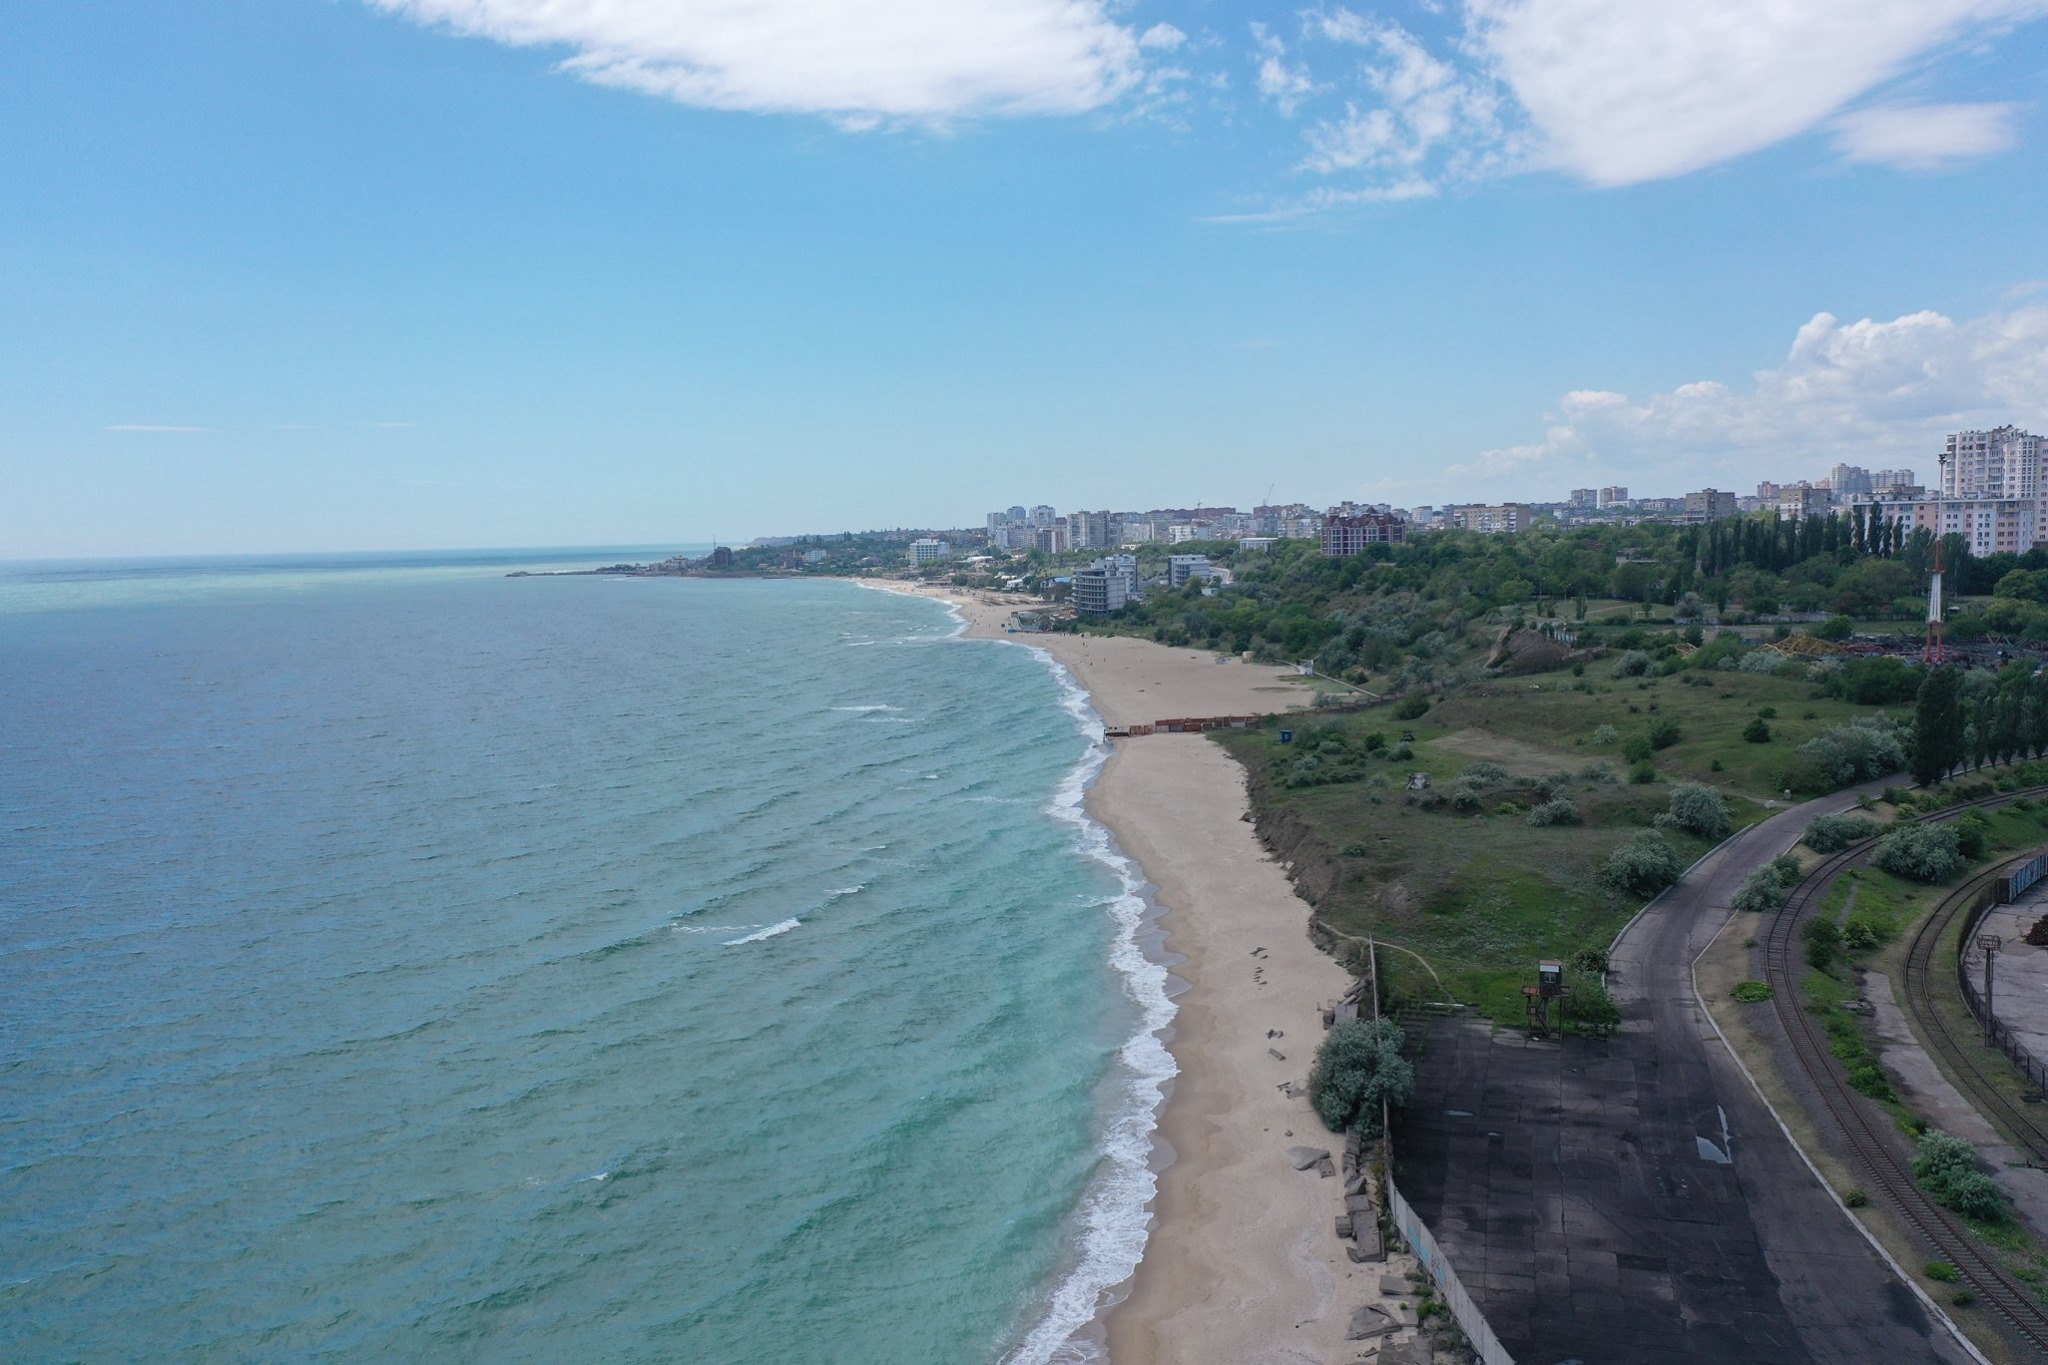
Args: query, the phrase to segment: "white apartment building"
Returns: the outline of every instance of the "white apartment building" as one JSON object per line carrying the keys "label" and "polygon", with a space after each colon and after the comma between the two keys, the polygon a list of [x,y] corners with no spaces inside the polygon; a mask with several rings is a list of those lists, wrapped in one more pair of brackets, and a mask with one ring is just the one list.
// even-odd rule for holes
{"label": "white apartment building", "polygon": [[2040,543],[2048,543],[2048,503],[2034,498],[1993,499],[1989,498],[1930,498],[1903,502],[1871,501],[1873,511],[1892,520],[1903,520],[1908,530],[1925,529],[1937,535],[1962,535],[1973,556],[1983,557],[2002,552],[2020,555]]}
{"label": "white apartment building", "polygon": [[2048,448],[2042,437],[2007,426],[1988,431],[1965,431],[1949,435],[1942,460],[1940,493],[1945,498],[2033,498],[2041,490],[2041,465]]}
{"label": "white apartment building", "polygon": [[931,538],[923,538],[910,543],[908,552],[910,561],[914,566],[946,560],[951,556],[951,546],[947,541]]}
{"label": "white apartment building", "polygon": [[1077,614],[1102,615],[1119,610],[1138,597],[1138,574],[1136,556],[1119,554],[1094,561],[1087,569],[1077,571],[1072,577],[1072,600]]}

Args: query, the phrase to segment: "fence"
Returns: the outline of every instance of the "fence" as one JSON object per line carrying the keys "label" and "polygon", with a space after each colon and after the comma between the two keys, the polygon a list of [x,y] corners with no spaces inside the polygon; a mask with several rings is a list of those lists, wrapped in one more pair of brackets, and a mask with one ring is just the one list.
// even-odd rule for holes
{"label": "fence", "polygon": [[2041,853],[1992,883],[1974,901],[1964,918],[1962,932],[1958,940],[1957,979],[1967,1006],[1980,1027],[1985,1027],[1992,1041],[2036,1088],[2048,1092],[2048,1064],[2034,1054],[2008,1025],[1989,1013],[1979,987],[1972,981],[1968,949],[1974,935],[1986,912],[1995,905],[2011,904],[2048,873],[2048,853]]}
{"label": "fence", "polygon": [[1396,1227],[1434,1281],[1442,1298],[1473,1347],[1482,1365],[1513,1365],[1513,1361],[1467,1292],[1426,1226],[1389,1178],[1386,1186],[1390,1210]]}

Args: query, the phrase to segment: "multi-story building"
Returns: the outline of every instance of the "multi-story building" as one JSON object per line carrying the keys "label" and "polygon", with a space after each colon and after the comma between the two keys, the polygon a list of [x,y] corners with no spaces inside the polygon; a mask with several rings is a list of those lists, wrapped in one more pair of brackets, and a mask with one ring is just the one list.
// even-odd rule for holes
{"label": "multi-story building", "polygon": [[1881,493],[1889,490],[1916,487],[1917,483],[1914,470],[1908,469],[1881,469],[1873,472],[1871,476],[1871,493]]}
{"label": "multi-story building", "polygon": [[1780,517],[1791,520],[1802,520],[1811,515],[1826,515],[1832,503],[1830,490],[1802,483],[1801,485],[1782,487],[1776,504]]}
{"label": "multi-story building", "polygon": [[1827,482],[1830,489],[1839,499],[1852,495],[1872,493],[1873,481],[1871,473],[1861,467],[1838,463],[1831,468]]}
{"label": "multi-story building", "polygon": [[1527,530],[1533,511],[1527,504],[1505,503],[1497,505],[1475,505],[1461,509],[1460,522],[1463,528],[1485,534],[1507,534]]}
{"label": "multi-story building", "polygon": [[1174,523],[1167,528],[1167,543],[1176,544],[1190,542],[1198,537],[1197,527],[1187,523]]}
{"label": "multi-story building", "polygon": [[2021,555],[2038,544],[2048,543],[2048,501],[2031,498],[1997,499],[1974,498],[1946,499],[1937,497],[1895,502],[1872,500],[1870,514],[1904,522],[1906,530],[1925,529],[1937,535],[1963,535],[1973,555],[1980,557],[2002,552]]}
{"label": "multi-story building", "polygon": [[1628,488],[1624,486],[1608,486],[1598,490],[1597,497],[1598,507],[1603,508],[1625,504],[1630,501]]}
{"label": "multi-story building", "polygon": [[1686,494],[1684,498],[1684,514],[1689,520],[1708,521],[1732,517],[1738,515],[1737,500],[1735,493],[1709,488]]}
{"label": "multi-story building", "polygon": [[1034,548],[1050,554],[1065,553],[1070,547],[1068,527],[1054,523],[1035,526],[1033,531]]}
{"label": "multi-story building", "polygon": [[1154,528],[1151,522],[1141,519],[1127,518],[1123,521],[1119,544],[1132,545],[1151,543],[1155,538]]}
{"label": "multi-story building", "polygon": [[1031,510],[1029,520],[1031,525],[1037,528],[1044,528],[1052,526],[1057,522],[1057,516],[1056,509],[1049,505],[1036,505]]}
{"label": "multi-story building", "polygon": [[1369,513],[1347,517],[1333,513],[1323,519],[1321,534],[1321,554],[1331,557],[1345,557],[1361,553],[1369,543],[1400,543],[1406,540],[1407,523],[1397,516],[1383,513]]}
{"label": "multi-story building", "polygon": [[1168,560],[1168,577],[1169,585],[1177,588],[1182,586],[1191,578],[1209,579],[1221,571],[1213,566],[1206,555],[1182,555],[1169,555]]}
{"label": "multi-story building", "polygon": [[1134,555],[1118,554],[1094,561],[1088,568],[1076,572],[1072,577],[1072,600],[1077,614],[1102,615],[1118,611],[1138,597],[1137,563]]}
{"label": "multi-story building", "polygon": [[2048,454],[2048,444],[2043,438],[2008,425],[1988,431],[1966,431],[1948,435],[1941,463],[1941,496],[1945,498],[2033,498],[2041,488],[2041,463]]}
{"label": "multi-story building", "polygon": [[949,559],[952,549],[948,542],[933,538],[922,538],[911,542],[908,550],[910,562],[915,566]]}
{"label": "multi-story building", "polygon": [[1575,509],[1587,509],[1598,508],[1598,489],[1571,489],[1568,496],[1568,505]]}
{"label": "multi-story building", "polygon": [[1029,518],[1027,510],[1023,505],[1012,505],[1007,510],[1006,516],[1010,522],[1020,524],[1028,522]]}
{"label": "multi-story building", "polygon": [[1116,543],[1112,538],[1113,519],[1110,512],[1104,510],[1095,512],[1072,512],[1067,517],[1070,544],[1072,549],[1112,549]]}

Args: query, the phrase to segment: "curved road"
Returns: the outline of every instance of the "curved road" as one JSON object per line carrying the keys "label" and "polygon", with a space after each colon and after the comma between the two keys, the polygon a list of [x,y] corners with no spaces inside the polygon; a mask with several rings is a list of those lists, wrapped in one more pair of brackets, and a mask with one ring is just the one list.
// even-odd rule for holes
{"label": "curved road", "polygon": [[1783,811],[1715,849],[1626,929],[1614,950],[1611,986],[1625,1023],[1612,1039],[1529,1045],[1513,1032],[1450,1019],[1434,1025],[1418,1069],[1415,1097],[1397,1121],[1395,1148],[1399,1184],[1518,1365],[1717,1365],[1731,1361],[1785,1365],[1866,1365],[1870,1362],[1965,1362],[1971,1358],[1899,1279],[1817,1181],[1720,1041],[1693,995],[1690,964],[1726,922],[1728,901],[1750,871],[1788,849],[1813,816],[1851,806],[1853,790]]}
{"label": "curved road", "polygon": [[[1625,931],[1613,952],[1613,989],[1630,1031],[1645,1030],[1653,1045],[1662,1093],[1672,1118],[1686,1117],[1699,1135],[1711,1134],[1725,1116],[1729,1164],[1720,1170],[1740,1187],[1756,1239],[1803,1347],[1816,1363],[1968,1358],[1898,1279],[1820,1186],[1728,1053],[1696,1001],[1689,968],[1729,918],[1728,902],[1750,872],[1791,847],[1814,816],[1849,809],[1857,793],[1849,791],[1794,807],[1750,828],[1712,852]],[[1681,1168],[1695,1153],[1677,1150],[1658,1154]]]}

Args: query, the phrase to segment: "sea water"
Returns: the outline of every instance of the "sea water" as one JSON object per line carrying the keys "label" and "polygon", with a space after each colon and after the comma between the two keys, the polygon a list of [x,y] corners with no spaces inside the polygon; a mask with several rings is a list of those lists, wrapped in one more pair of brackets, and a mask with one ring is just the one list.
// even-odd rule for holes
{"label": "sea water", "polygon": [[831,582],[502,576],[545,561],[462,557],[0,567],[0,1358],[369,1359],[948,1362],[1086,1359],[1086,1323],[1142,1249],[1151,1114],[1166,1076],[1164,971],[1144,957],[1137,877],[1079,806],[1101,753],[1084,697],[1040,653],[964,639],[942,605]]}

